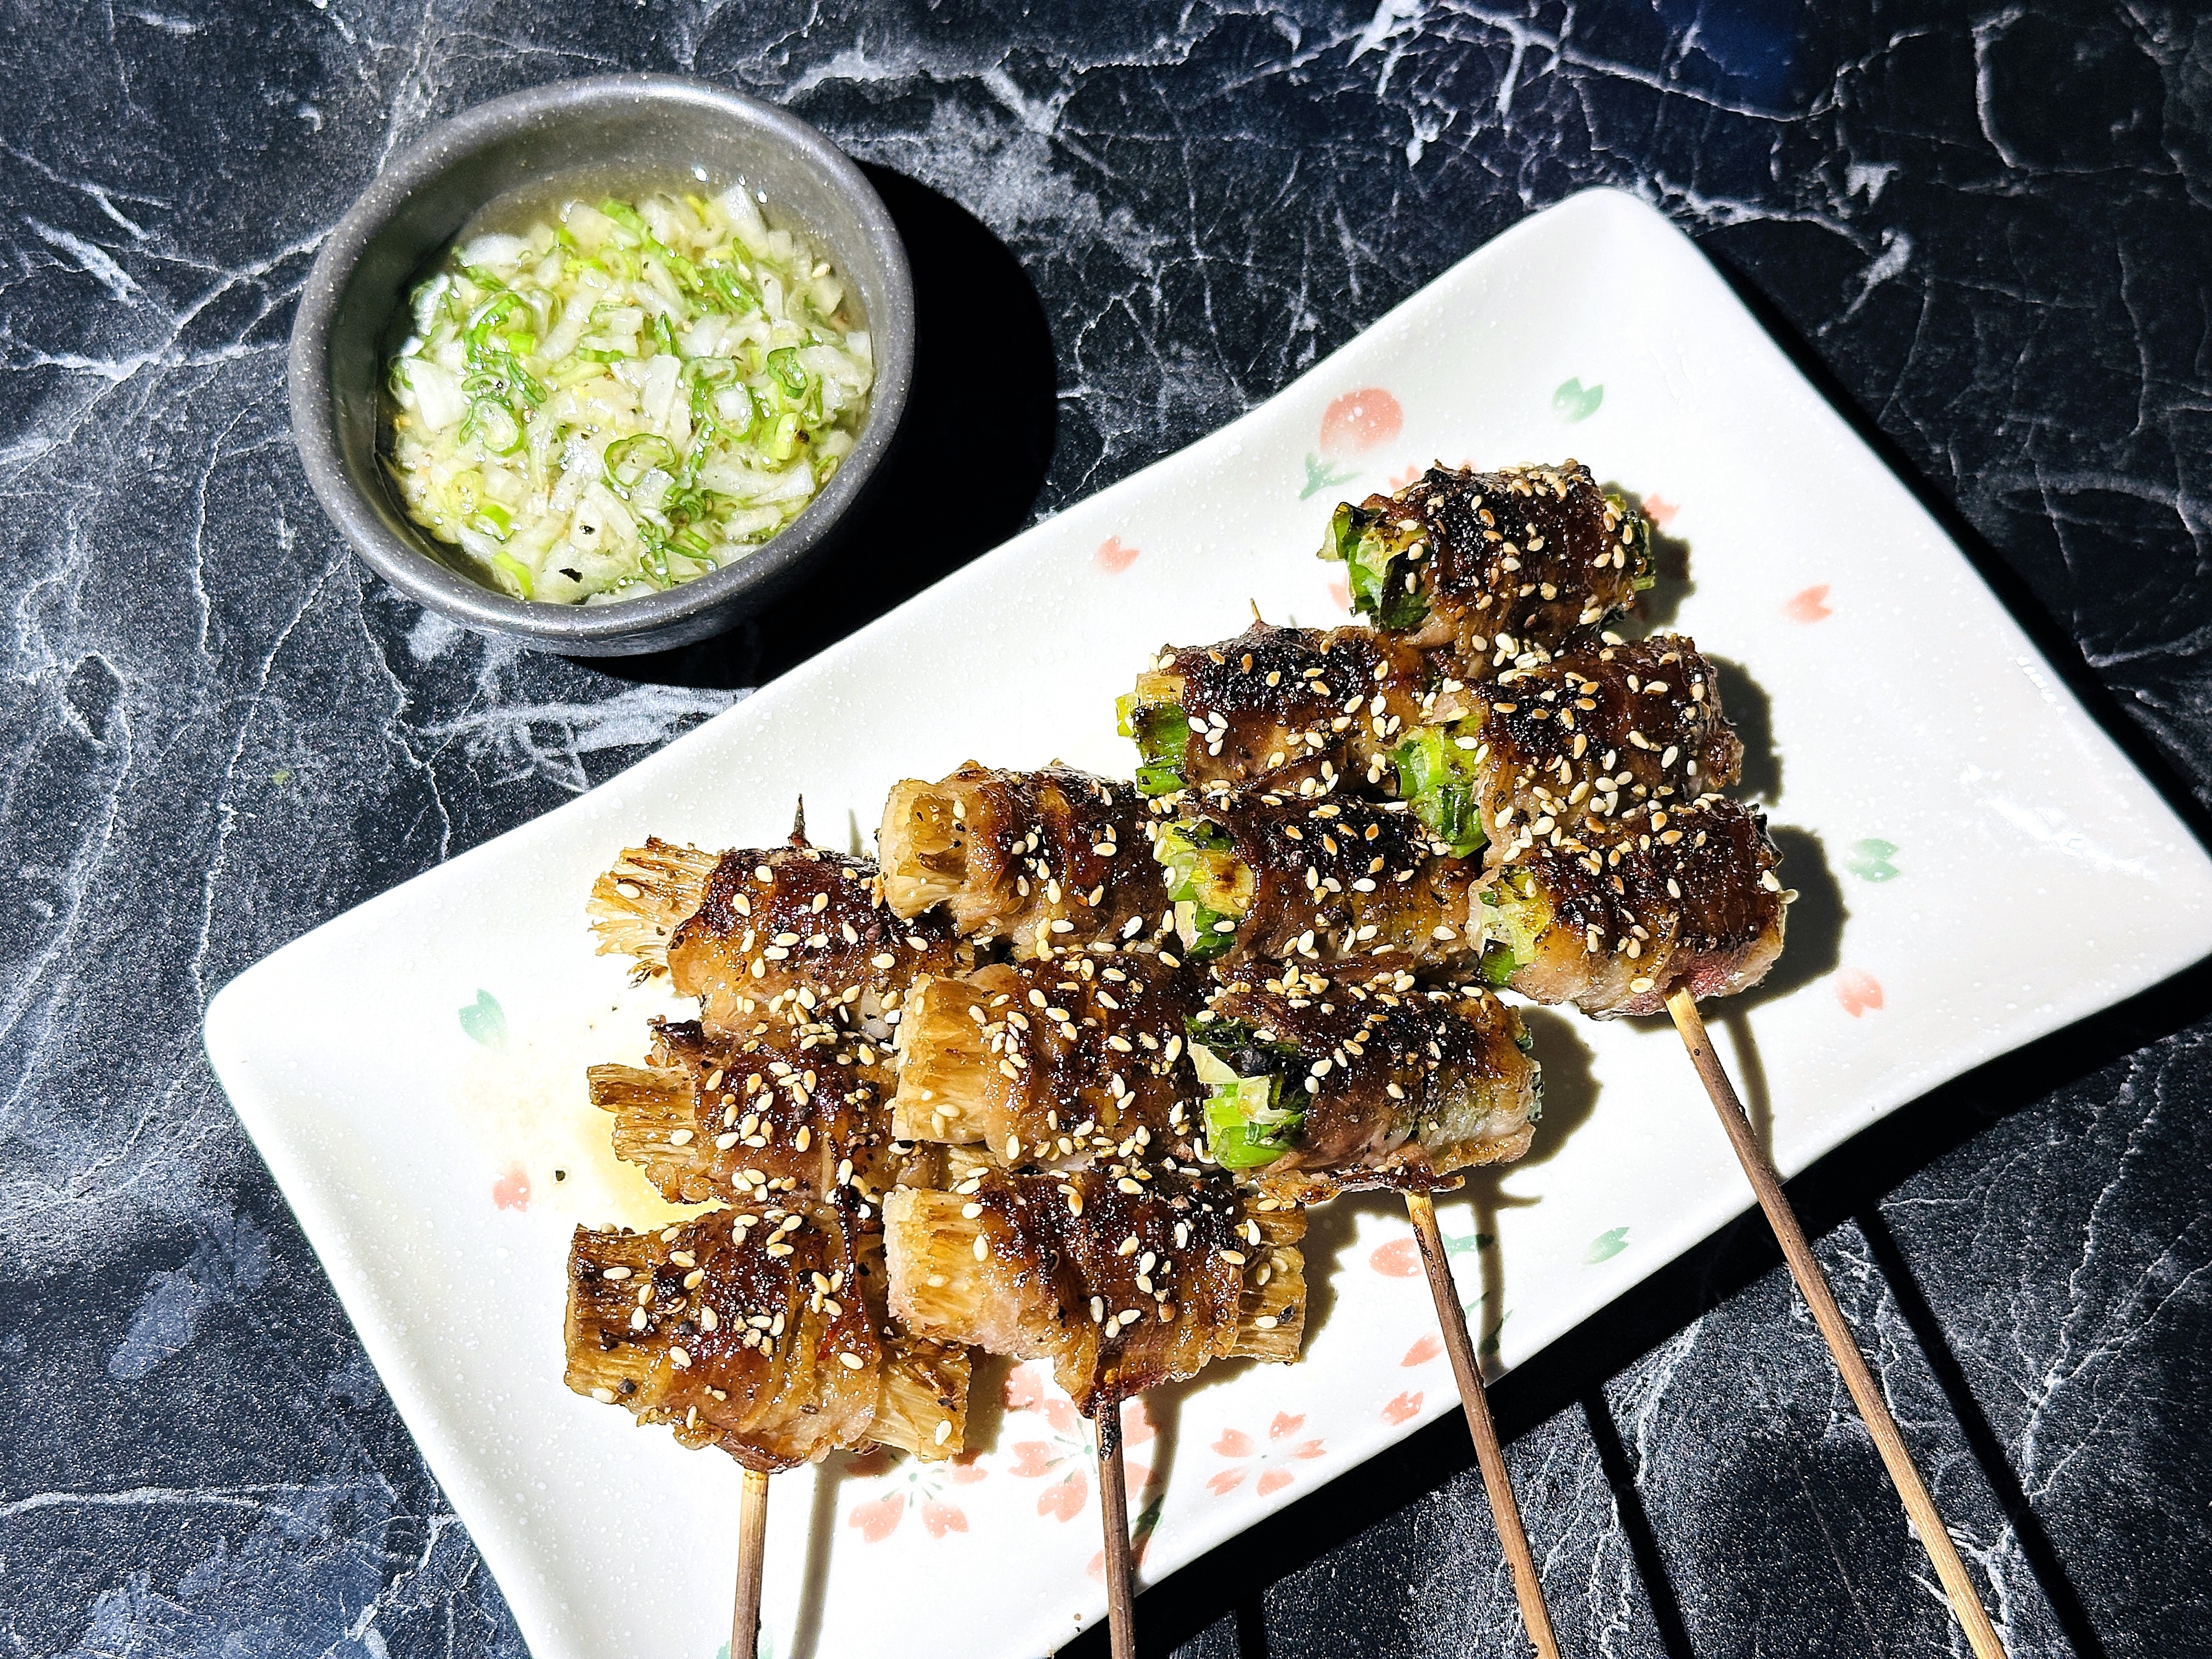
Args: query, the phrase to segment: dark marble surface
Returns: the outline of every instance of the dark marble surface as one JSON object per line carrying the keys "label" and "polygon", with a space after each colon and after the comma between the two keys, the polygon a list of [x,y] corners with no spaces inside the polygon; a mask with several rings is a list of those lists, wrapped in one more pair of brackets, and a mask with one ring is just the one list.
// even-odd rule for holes
{"label": "dark marble surface", "polygon": [[[292,301],[318,240],[395,143],[495,92],[612,67],[678,67],[788,102],[872,164],[931,270],[922,375],[944,419],[905,463],[921,477],[954,433],[1012,429],[1031,463],[955,520],[891,517],[878,579],[894,599],[1019,526],[1213,428],[1500,228],[1589,183],[1637,191],[1688,228],[1940,513],[2100,714],[2197,818],[2212,785],[2212,26],[2156,3],[1957,7],[1674,0],[1509,6],[761,4],[9,0],[0,30],[0,519],[7,677],[0,697],[0,1654],[49,1656],[519,1656],[501,1596],[410,1442],[199,1051],[205,996],[276,943],[602,779],[851,625],[842,597],[811,592],[725,642],[615,672],[489,647],[422,616],[362,574],[307,496],[279,391]],[[1799,1182],[1801,1203],[2017,1656],[2174,1656],[2212,1650],[2212,1443],[2203,1427],[2212,1322],[2211,980],[2199,974],[1943,1091]],[[1757,1227],[1741,1226],[1499,1386],[1498,1407],[1566,1651],[1573,1655],[1938,1654],[1960,1646],[1830,1365]],[[1514,1653],[1516,1622],[1461,1431],[1448,1421],[1145,1598],[1147,1645],[1190,1656]],[[1003,331],[1012,387],[986,402],[948,337],[975,320]]]}

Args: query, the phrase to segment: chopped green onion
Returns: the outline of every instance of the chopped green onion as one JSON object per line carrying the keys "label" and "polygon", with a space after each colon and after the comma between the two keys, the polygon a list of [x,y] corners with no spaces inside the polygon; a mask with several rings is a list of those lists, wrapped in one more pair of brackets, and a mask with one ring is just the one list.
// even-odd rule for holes
{"label": "chopped green onion", "polygon": [[1630,573],[1634,591],[1644,592],[1655,586],[1656,580],[1656,565],[1652,546],[1652,526],[1648,517],[1629,506],[1621,495],[1608,491],[1607,499],[1632,526],[1632,538]]}
{"label": "chopped green onion", "polygon": [[1284,1103],[1284,1073],[1297,1052],[1287,1045],[1257,1043],[1249,1028],[1231,1021],[1206,1025],[1193,1022],[1187,1027],[1188,1049],[1196,1074],[1210,1091],[1203,1109],[1209,1151],[1218,1165],[1232,1170],[1253,1169],[1273,1162],[1295,1145],[1304,1116],[1302,1107]]}
{"label": "chopped green onion", "polygon": [[740,557],[794,520],[853,450],[874,383],[870,340],[836,312],[844,285],[817,272],[820,252],[793,231],[769,228],[751,196],[738,191],[569,203],[520,234],[484,234],[456,248],[410,296],[414,327],[386,376],[394,431],[387,465],[410,517],[474,562],[480,578],[504,590],[566,602],[663,589]]}
{"label": "chopped green onion", "polygon": [[1353,607],[1388,630],[1407,630],[1417,627],[1428,613],[1428,601],[1419,592],[1409,563],[1400,561],[1424,535],[1420,529],[1399,530],[1382,509],[1372,510],[1346,502],[1337,507],[1319,556],[1327,561],[1344,562],[1347,568],[1347,588]]}
{"label": "chopped green onion", "polygon": [[1170,824],[1161,830],[1155,844],[1155,857],[1169,871],[1168,894],[1188,959],[1202,963],[1226,953],[1235,942],[1236,924],[1249,912],[1255,884],[1252,873],[1237,856],[1228,834],[1210,822],[1200,821]]}
{"label": "chopped green onion", "polygon": [[1480,774],[1471,750],[1458,746],[1459,732],[1425,727],[1417,730],[1391,757],[1398,775],[1400,794],[1436,841],[1447,846],[1454,857],[1467,858],[1486,842],[1480,815]]}
{"label": "chopped green onion", "polygon": [[644,434],[621,439],[608,446],[604,457],[606,477],[625,489],[635,485],[647,471],[657,466],[665,469],[675,463],[675,448],[667,440],[656,434]]}
{"label": "chopped green onion", "polygon": [[1135,770],[1135,782],[1141,795],[1156,798],[1174,793],[1186,787],[1183,767],[1189,736],[1188,717],[1181,705],[1170,703],[1139,707],[1134,693],[1125,695],[1117,703],[1119,734],[1136,740],[1140,761]]}
{"label": "chopped green onion", "polygon": [[1510,869],[1500,875],[1481,895],[1484,945],[1478,965],[1483,978],[1492,986],[1506,987],[1512,975],[1534,959],[1536,940],[1550,923],[1549,906],[1537,889],[1534,878],[1524,870]]}

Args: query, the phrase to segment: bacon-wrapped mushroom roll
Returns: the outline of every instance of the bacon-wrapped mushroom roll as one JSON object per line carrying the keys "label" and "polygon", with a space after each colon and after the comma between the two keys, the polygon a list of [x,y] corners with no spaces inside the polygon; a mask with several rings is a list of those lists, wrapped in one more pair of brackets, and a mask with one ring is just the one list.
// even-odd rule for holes
{"label": "bacon-wrapped mushroom roll", "polygon": [[764,1016],[801,1024],[835,1016],[878,1027],[916,975],[957,973],[973,958],[939,917],[902,918],[885,906],[877,866],[868,861],[807,845],[796,833],[788,847],[713,854],[653,840],[630,851],[595,884],[589,908],[602,952],[629,955],[641,978],[665,971],[678,994],[702,1000],[706,1025],[719,1030],[749,1029]]}
{"label": "bacon-wrapped mushroom roll", "polygon": [[1380,629],[1425,648],[1449,647],[1470,678],[1555,650],[1577,629],[1595,627],[1652,581],[1649,523],[1621,501],[1600,489],[1586,466],[1569,459],[1557,466],[1529,465],[1484,473],[1433,468],[1398,493],[1339,507],[1320,556],[1346,563],[1352,603]]}
{"label": "bacon-wrapped mushroom roll", "polygon": [[1483,892],[1484,975],[1540,1003],[1570,1003],[1598,1018],[1658,1012],[1670,990],[1686,984],[1699,998],[1732,994],[1757,984],[1782,951],[1789,899],[1778,875],[1778,857],[1759,811],[1724,796],[1710,796],[1683,806],[1648,808],[1609,825],[1588,820],[1577,834],[1559,830],[1517,851]]}
{"label": "bacon-wrapped mushroom roll", "polygon": [[1337,794],[1304,794],[1287,787],[1215,792],[1184,801],[1181,818],[1158,827],[1154,851],[1167,876],[1177,930],[1189,960],[1232,966],[1243,961],[1299,959],[1316,964],[1359,963],[1365,971],[1447,965],[1480,950],[1481,939],[1469,916],[1480,866],[1437,853],[1425,828],[1402,802],[1376,803]]}
{"label": "bacon-wrapped mushroom roll", "polygon": [[1716,676],[1692,641],[1663,635],[1627,643],[1609,638],[1581,644],[1538,665],[1512,669],[1462,694],[1471,711],[1450,726],[1417,728],[1393,757],[1399,791],[1438,841],[1463,854],[1487,840],[1506,850],[1588,816],[1613,817],[1644,806],[1689,801],[1735,782],[1743,747],[1723,712]]}
{"label": "bacon-wrapped mushroom roll", "polygon": [[1019,1174],[995,1170],[973,1176],[951,1192],[903,1188],[887,1200],[885,1246],[892,1312],[919,1334],[1018,1358],[1048,1358],[1059,1384],[1087,1415],[1164,1382],[1192,1376],[1213,1359],[1239,1355],[1288,1362],[1297,1355],[1305,1311],[1301,1212],[1294,1206],[1240,1194],[1229,1181],[1118,1164],[1102,1170]]}
{"label": "bacon-wrapped mushroom roll", "polygon": [[568,1387],[605,1402],[623,1404],[643,1423],[667,1423],[686,1446],[720,1445],[752,1469],[773,1473],[837,1449],[879,1441],[933,1459],[962,1450],[969,1366],[964,1350],[910,1336],[884,1337],[883,1269],[874,1247],[836,1212],[767,1209],[718,1212],[652,1233],[578,1228],[572,1241],[566,1334]]}
{"label": "bacon-wrapped mushroom roll", "polygon": [[658,1024],[648,1066],[597,1065],[587,1071],[592,1102],[614,1114],[613,1142],[617,1157],[639,1166],[672,1203],[793,1203],[813,1200],[837,1204],[866,1220],[879,1193],[902,1179],[928,1179],[936,1164],[891,1138],[884,1104],[890,1055],[828,1024],[795,1029],[764,1021],[759,1031],[744,1037],[707,1033],[697,1021]]}
{"label": "bacon-wrapped mushroom roll", "polygon": [[941,903],[955,933],[980,940],[1008,938],[1018,957],[1042,957],[1099,940],[1133,940],[1156,931],[1167,907],[1159,871],[1147,855],[1148,808],[1131,786],[1059,766],[1027,773],[993,769],[971,763],[938,783],[903,781],[890,792],[879,839],[885,900],[896,915],[917,919]]}
{"label": "bacon-wrapped mushroom roll", "polygon": [[983,1146],[1006,1166],[1162,1158],[1188,1164],[1197,1155],[1199,1092],[1183,1057],[1186,1024],[1203,1006],[1203,987],[1194,972],[1165,965],[1150,951],[1068,953],[1047,960],[987,966],[961,979],[921,981],[910,994],[898,1034],[899,1088],[892,1103],[892,1129],[903,1140]]}
{"label": "bacon-wrapped mushroom roll", "polygon": [[1383,782],[1398,749],[1420,722],[1465,712],[1465,703],[1447,696],[1440,712],[1433,670],[1424,654],[1398,640],[1358,627],[1323,631],[1255,624],[1237,638],[1206,647],[1164,647],[1120,705],[1121,731],[1138,743],[1137,786],[1145,795],[1157,797],[1211,784],[1247,785],[1288,766],[1306,766],[1373,785]]}
{"label": "bacon-wrapped mushroom roll", "polygon": [[1519,1016],[1481,988],[1425,990],[1404,975],[1355,985],[1303,974],[1293,966],[1278,980],[1228,984],[1190,1029],[1192,1060],[1210,1092],[1204,1109],[1212,1157],[1224,1167],[1255,1179],[1272,1194],[1308,1202],[1369,1187],[1425,1191],[1454,1184],[1459,1170],[1519,1158],[1529,1147],[1541,1103],[1540,1075]]}

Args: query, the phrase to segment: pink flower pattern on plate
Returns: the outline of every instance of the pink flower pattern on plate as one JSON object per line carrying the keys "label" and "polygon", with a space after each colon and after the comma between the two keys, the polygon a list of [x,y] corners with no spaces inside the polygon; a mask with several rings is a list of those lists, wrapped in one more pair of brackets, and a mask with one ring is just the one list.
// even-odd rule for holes
{"label": "pink flower pattern on plate", "polygon": [[1304,1415],[1279,1413],[1271,1423],[1264,1443],[1238,1429],[1227,1429],[1212,1447],[1217,1455],[1237,1462],[1213,1475],[1207,1482],[1208,1489],[1219,1497],[1240,1488],[1248,1475],[1257,1472],[1256,1495],[1265,1498],[1292,1484],[1295,1476],[1287,1463],[1322,1457],[1326,1449],[1320,1438],[1293,1440],[1305,1421]]}
{"label": "pink flower pattern on plate", "polygon": [[1809,625],[1824,620],[1833,614],[1826,602],[1830,589],[1830,584],[1820,584],[1807,588],[1796,594],[1781,607],[1784,619],[1802,625]]}
{"label": "pink flower pattern on plate", "polygon": [[1836,979],[1836,994],[1840,1006],[1855,1019],[1869,1010],[1881,1010],[1884,1006],[1884,992],[1879,981],[1863,970],[1850,969],[1839,972]]}
{"label": "pink flower pattern on plate", "polygon": [[852,1457],[847,1462],[848,1474],[864,1478],[893,1474],[890,1491],[856,1504],[848,1513],[847,1521],[868,1543],[880,1542],[894,1534],[908,1512],[918,1514],[924,1529],[933,1539],[943,1539],[951,1532],[967,1533],[970,1528],[964,1510],[942,1496],[949,1485],[969,1484],[983,1478],[987,1471],[976,1465],[973,1453],[945,1462],[925,1462],[911,1457],[895,1461],[890,1454],[880,1449]]}
{"label": "pink flower pattern on plate", "polygon": [[[1019,1479],[1051,1479],[1037,1499],[1037,1513],[1064,1522],[1071,1521],[1085,1510],[1091,1499],[1091,1474],[1097,1455],[1091,1428],[1066,1396],[1054,1390],[1048,1395],[1048,1370],[1036,1361],[1010,1371],[1005,1385],[1005,1400],[1010,1412],[1032,1413],[1043,1418],[1047,1438],[1018,1440],[1011,1446],[1015,1460],[1007,1472]],[[1139,1399],[1122,1404],[1125,1480],[1131,1492],[1141,1492],[1151,1480],[1151,1468],[1128,1459],[1127,1449],[1152,1439],[1154,1432]]]}
{"label": "pink flower pattern on plate", "polygon": [[1409,1421],[1419,1413],[1425,1396],[1421,1391],[1409,1391],[1400,1394],[1382,1407],[1381,1415],[1384,1422],[1395,1425]]}

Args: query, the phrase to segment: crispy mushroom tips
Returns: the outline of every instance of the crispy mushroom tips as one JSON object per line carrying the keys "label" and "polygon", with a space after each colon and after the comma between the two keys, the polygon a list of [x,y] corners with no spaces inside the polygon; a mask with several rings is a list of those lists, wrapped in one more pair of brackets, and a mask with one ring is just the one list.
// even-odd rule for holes
{"label": "crispy mushroom tips", "polygon": [[964,980],[926,978],[917,981],[906,1000],[896,1036],[899,1085],[892,1103],[892,1133],[902,1139],[971,1145],[987,1138],[992,1118],[994,1066],[986,1056],[983,1033],[985,994]]}
{"label": "crispy mushroom tips", "polygon": [[893,913],[903,918],[916,917],[934,905],[960,898],[965,891],[967,834],[953,808],[956,797],[944,787],[908,779],[895,785],[888,797],[878,838],[878,856],[884,870],[884,899]]}
{"label": "crispy mushroom tips", "polygon": [[1124,1173],[1092,1170],[1054,1175],[982,1172],[951,1191],[901,1190],[885,1206],[885,1254],[892,1314],[917,1332],[1016,1358],[1050,1359],[1057,1381],[1083,1410],[1196,1373],[1214,1359],[1240,1355],[1288,1361],[1299,1349],[1305,1303],[1300,1211],[1239,1194],[1225,1180],[1158,1173],[1142,1183]]}
{"label": "crispy mushroom tips", "polygon": [[870,1431],[872,1438],[931,1462],[955,1455],[963,1450],[972,1358],[967,1348],[900,1333],[886,1339],[880,1400]]}
{"label": "crispy mushroom tips", "polygon": [[971,763],[936,784],[903,781],[891,791],[879,837],[884,901],[898,915],[915,917],[939,904],[954,933],[981,941],[1006,939],[1018,957],[1048,957],[1097,941],[1135,941],[1156,928],[1165,906],[1158,872],[1146,855],[1149,811],[1133,787],[1059,766],[1028,772],[993,770]]}
{"label": "crispy mushroom tips", "polygon": [[668,972],[667,947],[671,934],[699,908],[719,855],[649,838],[644,847],[625,849],[614,866],[594,881],[586,913],[599,939],[598,953],[626,955],[634,961],[634,977],[640,981]]}

